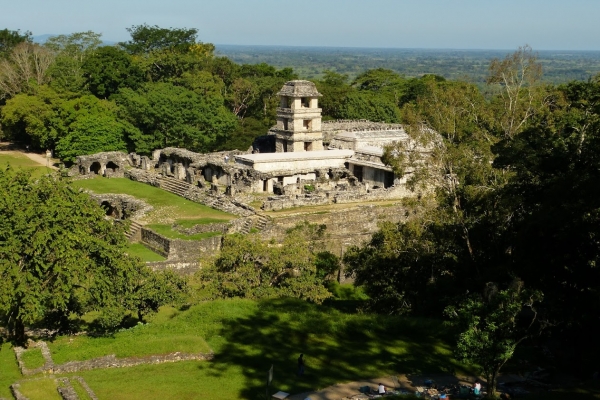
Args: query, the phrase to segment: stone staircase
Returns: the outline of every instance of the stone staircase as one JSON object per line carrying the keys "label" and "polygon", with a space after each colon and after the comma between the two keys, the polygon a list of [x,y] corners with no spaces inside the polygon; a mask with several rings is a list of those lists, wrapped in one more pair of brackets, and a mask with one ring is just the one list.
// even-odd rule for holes
{"label": "stone staircase", "polygon": [[133,169],[125,172],[125,177],[143,183],[149,184],[190,200],[225,212],[244,217],[248,217],[256,214],[256,211],[251,207],[221,194],[214,195],[208,194],[206,190],[181,180],[170,177],[166,177],[154,172],[145,171],[138,169]]}
{"label": "stone staircase", "polygon": [[260,231],[264,230],[266,226],[270,221],[269,217],[263,214],[257,214],[258,216],[258,220],[255,226],[256,229]]}
{"label": "stone staircase", "polygon": [[137,234],[141,231],[142,225],[135,221],[131,220],[130,221],[130,225],[128,230],[125,234],[125,235],[129,241],[130,241],[134,240]]}
{"label": "stone staircase", "polygon": [[184,181],[169,177],[160,177],[158,180],[160,187],[161,188],[172,193],[180,196],[185,198],[185,193],[189,190],[192,185]]}
{"label": "stone staircase", "polygon": [[245,220],[244,224],[240,230],[240,233],[244,234],[248,234],[252,228],[253,226],[253,220],[250,218],[249,218]]}

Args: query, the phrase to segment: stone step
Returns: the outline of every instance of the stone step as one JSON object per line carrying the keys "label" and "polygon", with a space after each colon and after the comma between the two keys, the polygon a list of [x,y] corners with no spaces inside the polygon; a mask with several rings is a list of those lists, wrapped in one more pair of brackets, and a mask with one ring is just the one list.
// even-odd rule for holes
{"label": "stone step", "polygon": [[136,236],[137,232],[144,226],[133,220],[131,222],[130,220],[130,225],[128,230],[125,234],[126,237],[129,241],[135,234]]}
{"label": "stone step", "polygon": [[248,234],[252,228],[253,222],[251,219],[247,219],[244,223],[244,224],[240,230],[240,233],[244,234]]}
{"label": "stone step", "polygon": [[256,229],[261,230],[263,230],[269,222],[270,221],[269,218],[264,215],[259,215],[259,217],[256,225]]}

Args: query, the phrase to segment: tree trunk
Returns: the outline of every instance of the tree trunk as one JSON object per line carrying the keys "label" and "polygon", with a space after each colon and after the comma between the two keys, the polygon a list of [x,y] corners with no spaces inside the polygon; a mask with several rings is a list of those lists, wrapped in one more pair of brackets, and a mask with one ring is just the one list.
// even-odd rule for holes
{"label": "tree trunk", "polygon": [[14,330],[14,339],[17,344],[24,345],[26,341],[25,328],[24,324],[21,318],[17,318],[15,321]]}
{"label": "tree trunk", "polygon": [[498,370],[494,370],[486,377],[488,382],[487,383],[487,398],[494,399],[496,398],[496,389]]}

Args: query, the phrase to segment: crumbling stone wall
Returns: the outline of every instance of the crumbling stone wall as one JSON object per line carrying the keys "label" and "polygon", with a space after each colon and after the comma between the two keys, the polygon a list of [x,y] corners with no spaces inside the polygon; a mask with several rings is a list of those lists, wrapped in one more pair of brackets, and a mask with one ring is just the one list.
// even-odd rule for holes
{"label": "crumbling stone wall", "polygon": [[152,206],[132,196],[124,194],[100,194],[90,193],[90,197],[100,205],[105,207],[110,206],[107,210],[107,215],[111,216],[117,219],[139,219],[154,208]]}
{"label": "crumbling stone wall", "polygon": [[225,234],[230,231],[231,225],[230,223],[211,223],[209,224],[199,224],[194,226],[190,228],[184,228],[176,224],[173,225],[173,229],[183,234],[188,235],[193,235],[202,233],[213,232],[218,232],[222,234]]}
{"label": "crumbling stone wall", "polygon": [[378,229],[378,224],[383,221],[399,222],[405,220],[411,215],[411,211],[400,202],[393,204],[378,205],[374,204],[361,204],[324,212],[306,212],[301,210],[297,213],[288,213],[284,215],[272,214],[273,222],[266,227],[260,234],[262,239],[267,240],[273,239],[277,241],[284,237],[286,231],[304,221],[314,224],[327,226],[325,240],[330,251],[339,256],[351,245],[364,245]]}
{"label": "crumbling stone wall", "polygon": [[173,239],[167,238],[147,228],[142,228],[141,239],[143,243],[154,251],[164,256],[170,261],[177,261],[198,260],[203,254],[212,254],[218,252],[221,248],[222,236],[220,235],[198,240],[191,240]]}
{"label": "crumbling stone wall", "polygon": [[187,276],[188,275],[193,275],[197,271],[201,269],[201,265],[199,261],[179,261],[167,260],[165,261],[151,262],[147,262],[146,265],[150,268],[155,271],[159,271],[170,270],[181,275]]}
{"label": "crumbling stone wall", "polygon": [[131,157],[125,153],[116,151],[114,152],[104,152],[91,155],[86,155],[78,156],[75,163],[68,172],[69,175],[101,175],[107,177],[122,177],[126,168],[133,166]]}
{"label": "crumbling stone wall", "polygon": [[[256,212],[253,207],[241,202],[230,196],[220,193],[213,193],[197,186],[187,185],[179,195],[191,201],[197,202],[234,215],[245,216],[254,215]],[[139,182],[146,183],[158,187],[162,187],[165,183],[160,175],[138,169],[127,170],[125,176],[130,179]]]}

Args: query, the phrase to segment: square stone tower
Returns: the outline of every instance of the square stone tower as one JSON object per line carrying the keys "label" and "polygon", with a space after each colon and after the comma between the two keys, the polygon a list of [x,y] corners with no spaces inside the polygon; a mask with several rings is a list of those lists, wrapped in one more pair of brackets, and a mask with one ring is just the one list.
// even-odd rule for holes
{"label": "square stone tower", "polygon": [[276,139],[276,152],[294,152],[317,151],[323,150],[323,135],[321,129],[321,110],[318,106],[318,97],[322,96],[317,90],[313,82],[302,80],[287,81],[277,94],[280,98],[280,106],[277,110],[277,123],[275,131]]}

